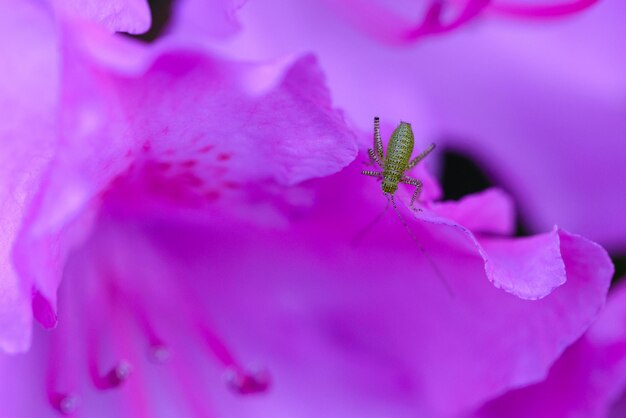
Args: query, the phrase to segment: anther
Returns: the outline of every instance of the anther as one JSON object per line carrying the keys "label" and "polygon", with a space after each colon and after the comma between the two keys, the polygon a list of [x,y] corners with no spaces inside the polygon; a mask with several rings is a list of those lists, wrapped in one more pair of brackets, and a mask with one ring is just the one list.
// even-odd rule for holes
{"label": "anther", "polygon": [[116,367],[109,373],[113,373],[115,380],[118,385],[122,383],[123,381],[127,380],[130,375],[132,371],[132,367],[128,362],[124,361],[120,361]]}
{"label": "anther", "polygon": [[94,381],[95,386],[99,389],[104,390],[119,387],[122,383],[126,381],[132,372],[132,366],[126,361],[122,360],[105,375],[101,377],[96,378]]}
{"label": "anther", "polygon": [[59,412],[64,415],[70,415],[74,413],[77,409],[79,404],[79,399],[77,395],[71,394],[55,394],[51,396],[50,401],[53,407]]}
{"label": "anther", "polygon": [[170,349],[166,346],[162,344],[156,344],[151,346],[149,350],[149,357],[150,361],[156,364],[163,364],[168,362],[171,356]]}

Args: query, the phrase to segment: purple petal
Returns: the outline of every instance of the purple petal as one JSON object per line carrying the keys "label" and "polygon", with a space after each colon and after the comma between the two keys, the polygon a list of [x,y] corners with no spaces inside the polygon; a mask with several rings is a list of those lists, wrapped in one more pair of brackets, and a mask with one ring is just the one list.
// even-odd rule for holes
{"label": "purple petal", "polygon": [[563,284],[566,279],[566,273],[560,247],[560,231],[556,228],[551,232],[513,240],[509,239],[486,238],[478,239],[485,254],[485,267],[488,277],[496,286],[525,299],[534,299],[543,297],[549,294],[557,287]]}
{"label": "purple petal", "polygon": [[10,352],[22,351],[28,348],[30,339],[31,309],[31,276],[19,276],[12,259],[13,243],[25,218],[25,209],[30,203],[39,186],[40,180],[53,152],[55,123],[53,116],[56,104],[57,76],[57,66],[58,60],[54,35],[55,30],[50,20],[50,13],[45,6],[28,2],[19,2],[2,8],[0,15],[0,31],[4,38],[10,41],[0,43],[0,53],[3,63],[0,68],[0,112],[3,116],[3,122],[0,127],[0,178],[2,182],[0,189],[0,211],[2,219],[2,238],[0,242],[0,349]]}
{"label": "purple petal", "polygon": [[[502,192],[495,194],[489,192],[467,196],[460,202],[451,202],[435,203],[429,205],[433,211],[418,213],[416,218],[457,231],[467,238],[467,242],[482,257],[487,278],[497,287],[524,299],[538,299],[543,298],[566,281],[566,273],[560,243],[560,232],[556,227],[551,232],[518,239],[492,237],[477,235],[458,220],[482,227],[477,232],[502,230],[503,222],[511,224],[511,204],[503,204],[507,198]],[[476,202],[488,203],[490,199],[493,204],[492,208],[483,205],[481,214],[486,215],[492,213],[497,216],[480,218],[478,222],[471,216],[478,208]],[[440,207],[444,212],[437,212]]]}
{"label": "purple petal", "polygon": [[[281,184],[292,184],[338,171],[352,160],[356,153],[356,144],[340,113],[332,109],[328,92],[323,84],[323,77],[313,57],[309,56],[292,63],[277,63],[269,65],[239,64],[220,60],[205,54],[174,51],[145,53],[130,72],[126,66],[117,74],[110,54],[98,54],[94,61],[81,47],[81,43],[68,33],[65,49],[65,81],[62,99],[62,151],[55,160],[43,192],[32,209],[32,219],[16,246],[17,261],[23,275],[35,278],[38,290],[55,311],[55,294],[67,253],[86,237],[103,195],[114,189],[120,204],[126,210],[156,211],[155,205],[165,206],[162,213],[189,208],[197,210],[198,216],[207,216],[207,208],[223,195],[244,187],[248,182],[273,180]],[[112,49],[115,54],[133,52],[124,46],[117,49],[106,44],[102,50]],[[95,33],[95,42],[120,44],[120,40],[109,40]],[[82,31],[82,38],[89,37],[92,33]],[[86,45],[95,45],[92,38]]]}
{"label": "purple petal", "polygon": [[[601,2],[576,18],[539,25],[480,19],[448,36],[441,36],[408,49],[393,49],[375,42],[353,29],[347,21],[319,3],[293,4],[271,0],[259,0],[246,4],[241,13],[243,29],[237,41],[228,45],[228,53],[259,58],[314,50],[323,64],[338,104],[361,129],[369,131],[372,117],[377,114],[383,122],[401,119],[412,123],[417,138],[462,151],[484,166],[494,179],[508,186],[520,207],[520,211],[534,231],[546,230],[556,223],[614,248],[623,248],[626,234],[626,194],[607,192],[622,189],[626,171],[621,157],[626,135],[626,120],[623,116],[623,98],[626,92],[624,49],[626,9],[621,2]],[[408,2],[398,5],[398,13],[417,14]],[[368,13],[367,9],[353,9],[353,14]],[[296,25],[301,21],[315,22],[310,25]]]}
{"label": "purple petal", "polygon": [[514,417],[547,416],[556,418],[578,416],[593,418],[607,417],[613,408],[613,404],[621,398],[626,387],[626,286],[620,285],[609,294],[608,304],[590,328],[581,339],[567,349],[551,369],[545,380],[534,385],[509,392],[485,405],[475,416],[480,417]]}
{"label": "purple petal", "polygon": [[[107,372],[116,358],[132,359],[135,379],[117,387],[106,408],[98,408],[97,396],[83,386],[52,386],[51,393],[73,394],[69,387],[79,391],[85,400],[80,407],[91,416],[94,410],[110,414],[119,402],[152,417],[152,409],[169,396],[158,396],[155,406],[143,401],[145,381],[153,381],[154,367],[136,352],[137,340],[153,347],[167,345],[172,351],[172,363],[164,366],[173,387],[181,391],[178,411],[190,411],[187,415],[267,417],[267,416],[316,416],[339,418],[352,414],[364,417],[453,415],[466,412],[507,390],[539,381],[569,344],[579,338],[602,307],[612,272],[610,261],[602,249],[586,240],[559,230],[558,241],[547,239],[544,252],[557,243],[567,275],[566,282],[540,300],[525,300],[497,289],[486,279],[484,259],[468,231],[444,218],[431,218],[438,222],[422,222],[401,209],[406,222],[429,255],[426,259],[394,214],[390,213],[356,246],[351,239],[384,205],[382,193],[374,181],[359,174],[359,162],[333,175],[292,186],[253,182],[248,199],[207,207],[212,216],[202,218],[182,216],[172,203],[169,218],[143,213],[136,217],[119,209],[125,203],[114,190],[103,196],[103,204],[89,238],[71,253],[67,261],[61,325],[48,339],[62,347],[93,346],[78,357],[62,349],[46,366],[60,384],[79,374],[84,356]],[[253,378],[263,373],[223,381],[224,372],[234,364],[259,365],[250,370],[267,370],[271,384],[268,387]],[[246,206],[283,220],[277,225],[238,215]],[[240,398],[239,383],[260,392],[252,403]],[[449,294],[429,259],[437,265],[453,292]],[[135,333],[124,330],[138,322],[141,331]],[[525,276],[511,277],[512,283],[525,283]],[[70,367],[79,359],[77,372]]]}
{"label": "purple petal", "polygon": [[510,196],[499,189],[492,188],[479,193],[466,196],[457,202],[453,201],[447,201],[432,203],[428,206],[439,215],[445,218],[453,220],[469,229],[474,233],[480,233],[502,235],[511,235],[515,227],[515,218],[514,205]]}
{"label": "purple petal", "polygon": [[188,43],[200,43],[207,38],[226,38],[233,35],[240,29],[240,25],[237,19],[236,14],[241,7],[243,7],[247,0],[181,0],[177,2],[170,24],[169,35],[180,38]]}
{"label": "purple petal", "polygon": [[125,32],[133,34],[145,33],[150,27],[151,23],[150,9],[146,0],[108,0],[104,2],[97,0],[54,0],[55,7],[64,14],[73,19],[80,18],[94,21],[99,23],[109,30],[116,32]]}

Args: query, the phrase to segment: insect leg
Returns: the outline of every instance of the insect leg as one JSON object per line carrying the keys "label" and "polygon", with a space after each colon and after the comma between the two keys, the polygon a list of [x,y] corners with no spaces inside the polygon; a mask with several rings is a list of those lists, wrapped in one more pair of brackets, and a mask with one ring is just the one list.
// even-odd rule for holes
{"label": "insect leg", "polygon": [[432,151],[434,150],[435,146],[436,145],[431,143],[426,149],[407,164],[407,169],[411,169],[413,168],[423,159]]}
{"label": "insect leg", "polygon": [[[381,161],[384,159],[384,154],[381,136],[380,129],[380,118],[375,116],[374,121],[374,146],[376,153]],[[381,165],[383,164],[378,163]]]}
{"label": "insect leg", "polygon": [[401,183],[412,185],[416,187],[412,197],[410,205],[411,207],[413,206],[415,201],[418,199],[422,189],[423,185],[423,184],[420,180],[405,176],[403,176],[400,180]]}
{"label": "insect leg", "polygon": [[374,163],[381,167],[383,166],[382,160],[379,157],[372,149],[368,149],[368,154],[372,163]]}
{"label": "insect leg", "polygon": [[363,170],[361,173],[365,175],[366,175],[374,177],[381,177],[383,176],[383,172],[367,170]]}

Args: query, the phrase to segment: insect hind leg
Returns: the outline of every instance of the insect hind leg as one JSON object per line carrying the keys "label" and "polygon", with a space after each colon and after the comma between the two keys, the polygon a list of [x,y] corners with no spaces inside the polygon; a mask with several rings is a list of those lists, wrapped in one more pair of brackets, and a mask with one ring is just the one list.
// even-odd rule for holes
{"label": "insect hind leg", "polygon": [[431,143],[428,147],[412,160],[407,164],[407,170],[409,170],[413,168],[431,152],[435,149],[435,144]]}

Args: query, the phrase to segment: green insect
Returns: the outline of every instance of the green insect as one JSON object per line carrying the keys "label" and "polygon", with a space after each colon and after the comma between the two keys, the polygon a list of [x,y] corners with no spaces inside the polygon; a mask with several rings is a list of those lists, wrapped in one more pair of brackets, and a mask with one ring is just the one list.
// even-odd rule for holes
{"label": "green insect", "polygon": [[382,189],[388,201],[384,211],[365,227],[355,238],[354,243],[360,241],[363,237],[384,215],[391,203],[398,218],[409,235],[430,264],[449,294],[453,296],[453,291],[438,266],[423,246],[402,215],[394,199],[394,194],[398,188],[399,183],[409,184],[416,187],[411,200],[410,207],[418,199],[423,186],[421,181],[406,175],[407,171],[412,169],[434,149],[435,145],[431,144],[415,158],[411,159],[414,147],[414,135],[409,123],[401,122],[394,131],[387,146],[386,156],[384,152],[380,131],[380,117],[374,117],[374,149],[368,149],[368,154],[372,163],[378,165],[383,171],[363,170],[362,174],[382,179]]}
{"label": "green insect", "polygon": [[391,198],[398,188],[398,184],[402,183],[415,186],[415,190],[411,200],[411,207],[419,196],[423,186],[422,181],[408,176],[404,173],[413,168],[431,152],[435,148],[435,144],[430,144],[424,151],[411,160],[414,146],[414,136],[410,124],[402,121],[394,131],[389,141],[385,156],[380,131],[380,121],[379,117],[374,117],[374,149],[368,149],[368,154],[372,162],[382,168],[382,171],[363,170],[362,174],[382,179],[382,191]]}

